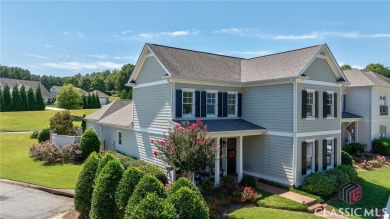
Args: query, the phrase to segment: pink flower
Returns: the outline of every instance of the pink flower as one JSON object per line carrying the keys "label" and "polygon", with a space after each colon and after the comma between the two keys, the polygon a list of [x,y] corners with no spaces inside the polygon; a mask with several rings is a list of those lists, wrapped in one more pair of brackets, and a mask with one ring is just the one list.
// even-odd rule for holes
{"label": "pink flower", "polygon": [[153,156],[157,157],[159,153],[157,151],[153,151]]}

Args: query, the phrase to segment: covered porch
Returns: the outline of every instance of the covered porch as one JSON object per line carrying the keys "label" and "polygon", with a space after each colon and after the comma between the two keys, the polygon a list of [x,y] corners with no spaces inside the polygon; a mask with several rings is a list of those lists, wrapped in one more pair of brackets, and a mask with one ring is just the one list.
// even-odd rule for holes
{"label": "covered porch", "polygon": [[359,122],[363,120],[363,117],[359,116],[358,115],[343,111],[342,114],[342,119],[341,128],[342,134],[341,132],[342,142],[344,144],[356,143],[358,142],[358,138]]}

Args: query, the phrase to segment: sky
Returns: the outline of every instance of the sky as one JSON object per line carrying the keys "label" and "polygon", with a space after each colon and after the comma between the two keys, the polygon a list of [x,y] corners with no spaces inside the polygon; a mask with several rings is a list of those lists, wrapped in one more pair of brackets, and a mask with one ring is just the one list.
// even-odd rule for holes
{"label": "sky", "polygon": [[34,74],[45,75],[67,76],[79,73],[83,74],[106,70],[118,69],[125,63],[135,64],[145,42],[246,58],[254,57],[326,43],[340,65],[349,64],[357,68],[363,68],[370,63],[380,63],[390,67],[390,1],[329,1],[325,2],[313,1],[247,1],[243,2],[231,1],[226,2],[216,1],[185,2],[173,1],[10,1],[0,1],[1,15],[1,42],[0,65],[16,66],[28,69]]}

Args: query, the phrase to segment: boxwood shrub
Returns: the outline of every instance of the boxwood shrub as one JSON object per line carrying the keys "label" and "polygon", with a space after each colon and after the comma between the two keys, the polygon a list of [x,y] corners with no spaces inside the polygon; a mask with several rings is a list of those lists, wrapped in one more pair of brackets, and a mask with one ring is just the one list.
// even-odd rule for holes
{"label": "boxwood shrub", "polygon": [[37,137],[39,143],[50,140],[50,130],[49,128],[46,128],[42,129],[39,133]]}
{"label": "boxwood shrub", "polygon": [[180,177],[171,187],[169,191],[169,194],[171,194],[178,191],[180,189],[184,187],[186,187],[195,192],[199,195],[201,196],[201,194],[198,188],[190,181],[186,178],[184,177]]}
{"label": "boxwood shrub", "polygon": [[322,196],[327,196],[332,194],[337,191],[336,182],[337,181],[324,172],[320,173],[312,173],[308,176],[306,177],[302,186],[302,190],[303,190],[310,193]]}
{"label": "boxwood shrub", "polygon": [[356,154],[358,152],[364,152],[365,145],[358,143],[350,143],[352,144],[347,144],[343,146],[342,145],[342,150],[345,151],[350,154]]}
{"label": "boxwood shrub", "polygon": [[244,175],[240,183],[243,186],[248,186],[256,188],[256,181],[254,177],[252,176],[245,175],[245,177]]}
{"label": "boxwood shrub", "polygon": [[207,219],[209,218],[209,214],[208,209],[203,198],[198,195],[197,193],[186,187],[184,187],[173,193],[171,193],[168,197],[168,201],[173,204],[179,216],[179,219],[186,219],[190,218],[195,219]]}
{"label": "boxwood shrub", "polygon": [[88,157],[90,153],[91,153],[94,151],[99,153],[100,151],[100,141],[97,134],[93,128],[88,128],[84,133],[81,138],[80,141],[80,143],[82,151],[82,155],[84,159]]}
{"label": "boxwood shrub", "polygon": [[75,208],[80,214],[82,216],[88,216],[91,208],[91,202],[96,171],[100,160],[99,156],[96,152],[92,152],[85,162],[81,172],[80,172],[78,180],[76,184],[74,200]]}
{"label": "boxwood shrub", "polygon": [[341,151],[341,158],[342,164],[352,166],[353,162],[353,159],[351,155],[345,151],[343,151],[345,150]]}
{"label": "boxwood shrub", "polygon": [[115,191],[118,185],[124,171],[123,167],[118,160],[110,160],[104,167],[101,172],[97,177],[95,187],[92,195],[92,199],[90,215],[90,219],[97,219],[116,218],[117,210],[115,200]]}
{"label": "boxwood shrub", "polygon": [[126,217],[126,219],[174,219],[178,218],[178,216],[176,212],[176,210],[173,205],[166,200],[161,198],[155,193],[148,193],[144,199],[134,207],[134,211],[132,213],[129,217]]}
{"label": "boxwood shrub", "polygon": [[390,156],[390,139],[386,139],[382,138],[384,139],[376,139],[372,142],[372,146],[373,152],[378,154],[386,156]]}
{"label": "boxwood shrub", "polygon": [[111,152],[107,152],[103,157],[99,163],[96,173],[96,176],[98,176],[102,170],[109,161],[115,160],[119,162],[119,161]]}

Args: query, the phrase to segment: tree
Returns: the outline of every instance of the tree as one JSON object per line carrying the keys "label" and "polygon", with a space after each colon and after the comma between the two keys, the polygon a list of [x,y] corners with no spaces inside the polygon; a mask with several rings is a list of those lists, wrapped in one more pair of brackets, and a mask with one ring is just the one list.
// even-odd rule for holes
{"label": "tree", "polygon": [[88,101],[87,96],[83,95],[83,109],[88,109]]}
{"label": "tree", "polygon": [[386,77],[390,77],[390,69],[389,67],[385,67],[383,64],[377,63],[370,63],[372,64],[368,64],[364,69],[364,71],[371,71],[384,76]]}
{"label": "tree", "polygon": [[89,76],[87,75],[85,75],[81,80],[79,84],[81,86],[79,87],[86,91],[90,91],[91,85],[91,80]]}
{"label": "tree", "polygon": [[127,99],[128,95],[125,89],[123,89],[120,94],[120,99]]}
{"label": "tree", "polygon": [[101,108],[100,100],[98,95],[96,93],[95,98],[95,102],[96,108]]}
{"label": "tree", "polygon": [[27,92],[27,100],[28,102],[29,110],[35,110],[36,108],[36,101],[33,89],[30,87]]}
{"label": "tree", "polygon": [[100,141],[97,134],[93,128],[88,128],[83,134],[80,140],[80,145],[82,152],[82,156],[84,159],[88,157],[92,152],[97,152],[97,154],[100,150]]}
{"label": "tree", "polygon": [[[73,125],[73,121],[74,119],[69,110],[64,110],[66,111],[59,112],[55,114],[51,119],[50,117],[50,131],[59,135],[70,135],[74,133],[75,131]],[[86,155],[85,159],[87,157]]]}
{"label": "tree", "polygon": [[57,98],[57,103],[59,107],[67,109],[79,109],[82,104],[82,96],[78,90],[73,85],[69,84],[65,86],[64,86],[58,91]]}
{"label": "tree", "polygon": [[130,89],[128,93],[127,99],[132,100],[132,89]]}
{"label": "tree", "polygon": [[21,110],[28,110],[29,108],[28,104],[27,93],[24,85],[22,85],[20,90],[21,102],[21,106],[22,106]]}
{"label": "tree", "polygon": [[42,96],[40,85],[38,85],[38,86],[35,93],[36,103],[36,109],[39,110],[45,110],[45,104],[44,100]]}
{"label": "tree", "polygon": [[84,113],[83,115],[81,125],[83,132],[84,133],[86,129],[86,120],[85,119],[86,115]]}
{"label": "tree", "polygon": [[104,77],[100,75],[95,77],[92,80],[91,87],[92,85],[92,90],[95,90],[106,91],[106,85],[104,79]]}
{"label": "tree", "polygon": [[88,103],[87,107],[88,105],[88,109],[94,108],[93,107],[93,99],[91,94],[89,94],[87,99]]}
{"label": "tree", "polygon": [[353,68],[349,65],[347,64],[346,64],[345,64],[341,66],[341,69],[344,70],[349,70]]}
{"label": "tree", "polygon": [[0,112],[3,112],[4,101],[2,89],[0,89]]}
{"label": "tree", "polygon": [[200,120],[195,123],[191,124],[189,122],[185,122],[181,125],[177,125],[168,131],[168,135],[165,139],[159,140],[153,140],[150,142],[157,147],[158,151],[154,151],[153,155],[164,161],[174,169],[182,171],[185,177],[192,181],[194,176],[194,171],[199,171],[206,167],[214,164],[215,155],[217,149],[211,137],[207,137],[207,126],[206,128]]}
{"label": "tree", "polygon": [[13,111],[13,105],[9,86],[7,85],[9,84],[5,84],[3,91],[3,98],[4,102],[3,102],[4,104],[3,109],[5,112],[9,111]]}
{"label": "tree", "polygon": [[125,84],[127,83],[135,67],[134,65],[130,64],[125,64],[127,65],[123,65],[117,76],[115,80],[115,87],[117,92],[119,92],[126,88]]}
{"label": "tree", "polygon": [[20,111],[21,109],[21,99],[17,84],[16,83],[13,87],[12,92],[12,100],[13,110],[16,111]]}

